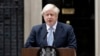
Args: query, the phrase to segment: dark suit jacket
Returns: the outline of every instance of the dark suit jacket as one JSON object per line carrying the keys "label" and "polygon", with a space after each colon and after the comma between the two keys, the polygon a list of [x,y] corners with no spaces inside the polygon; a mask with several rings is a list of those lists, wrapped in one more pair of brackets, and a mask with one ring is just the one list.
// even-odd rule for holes
{"label": "dark suit jacket", "polygon": [[[76,41],[75,34],[74,34],[72,26],[70,25],[59,22],[58,23],[56,29],[56,31],[54,33],[54,41],[53,46],[58,48],[61,47],[65,47],[76,48]],[[44,23],[45,24],[38,25],[33,27],[31,32],[25,45],[26,48],[31,47],[40,47],[47,46],[46,35],[47,35],[46,24]]]}

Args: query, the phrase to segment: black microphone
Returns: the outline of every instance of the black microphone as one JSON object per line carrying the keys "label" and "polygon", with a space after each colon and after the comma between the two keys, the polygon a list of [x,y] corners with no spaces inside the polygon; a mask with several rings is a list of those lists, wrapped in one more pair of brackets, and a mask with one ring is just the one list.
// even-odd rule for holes
{"label": "black microphone", "polygon": [[47,33],[43,33],[45,34],[42,39],[40,43],[40,46],[43,47],[45,46],[43,42],[47,40],[46,39],[48,32],[45,32]]}
{"label": "black microphone", "polygon": [[53,43],[53,47],[55,47],[55,32],[53,32],[54,39]]}

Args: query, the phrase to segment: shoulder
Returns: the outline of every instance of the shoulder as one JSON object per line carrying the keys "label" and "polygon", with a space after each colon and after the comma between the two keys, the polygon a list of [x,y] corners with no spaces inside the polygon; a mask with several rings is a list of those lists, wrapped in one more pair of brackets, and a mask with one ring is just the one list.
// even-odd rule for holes
{"label": "shoulder", "polygon": [[32,30],[38,30],[42,28],[44,25],[45,27],[45,23],[37,25],[36,25],[32,27]]}

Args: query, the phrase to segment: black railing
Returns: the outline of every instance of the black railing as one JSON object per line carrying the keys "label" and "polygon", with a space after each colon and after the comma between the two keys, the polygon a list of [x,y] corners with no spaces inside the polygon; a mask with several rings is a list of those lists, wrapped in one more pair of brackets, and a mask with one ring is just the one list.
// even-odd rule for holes
{"label": "black railing", "polygon": [[23,11],[24,7],[23,2],[25,1],[21,0],[0,0],[0,56],[20,56],[20,52],[22,47],[23,47],[23,39],[24,29],[23,31],[24,27],[24,9]]}

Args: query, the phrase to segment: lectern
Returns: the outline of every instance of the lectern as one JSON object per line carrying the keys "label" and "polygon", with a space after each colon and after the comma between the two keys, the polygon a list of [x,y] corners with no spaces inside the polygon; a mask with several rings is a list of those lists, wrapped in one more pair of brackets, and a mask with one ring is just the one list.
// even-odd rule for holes
{"label": "lectern", "polygon": [[[76,52],[75,49],[71,48],[57,48],[58,52],[59,52],[59,56],[76,56]],[[21,56],[37,56],[37,51],[38,53],[39,48],[22,48],[22,51]]]}

